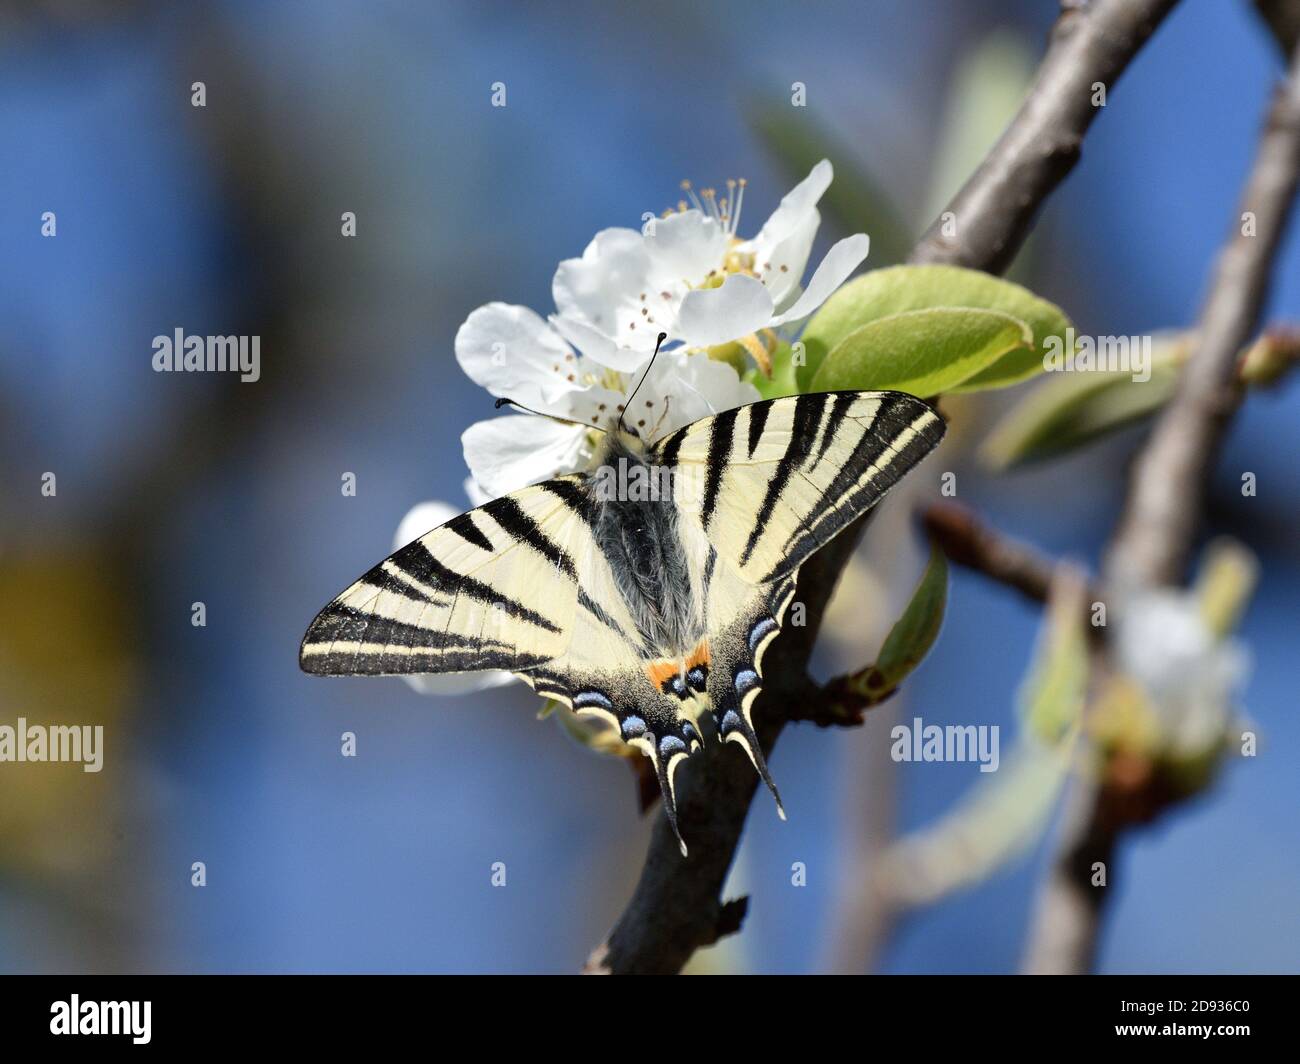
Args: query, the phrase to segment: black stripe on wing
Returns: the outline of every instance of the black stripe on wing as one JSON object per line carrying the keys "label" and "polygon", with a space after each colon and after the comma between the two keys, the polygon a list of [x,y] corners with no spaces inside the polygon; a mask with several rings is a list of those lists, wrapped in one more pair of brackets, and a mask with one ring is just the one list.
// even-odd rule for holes
{"label": "black stripe on wing", "polygon": [[849,410],[858,397],[858,393],[847,392],[836,394],[826,418],[826,425],[812,466],[814,470],[824,457],[832,444],[839,426],[844,420]]}
{"label": "black stripe on wing", "polygon": [[434,671],[418,668],[425,660],[438,671],[463,671],[498,668],[519,669],[541,664],[546,658],[520,654],[515,647],[495,641],[485,640],[397,621],[335,602],[320,612],[307,633],[300,662],[304,672],[321,675],[372,675]]}
{"label": "black stripe on wing", "polygon": [[759,443],[771,409],[770,405],[760,403],[751,406],[748,422],[747,443],[747,455],[752,458]]}
{"label": "black stripe on wing", "polygon": [[465,541],[485,551],[490,552],[494,549],[491,542],[474,521],[473,510],[463,514],[446,523],[444,527],[461,537]]}
{"label": "black stripe on wing", "polygon": [[740,559],[742,565],[747,563],[790,477],[807,459],[815,438],[818,420],[827,404],[827,395],[807,393],[799,396],[796,401],[787,448],[769,481],[763,502],[756,517]]}
{"label": "black stripe on wing", "polygon": [[479,511],[488,514],[510,536],[534,549],[566,575],[576,580],[576,568],[568,553],[550,539],[533,518],[527,515],[515,500],[509,496],[504,496],[482,506]]}
{"label": "black stripe on wing", "polygon": [[[809,554],[818,549],[874,504],[895,485],[940,442],[946,427],[942,419],[921,401],[903,393],[884,393],[869,429],[857,443],[815,508],[785,543],[782,560],[764,578],[771,581],[785,575]],[[830,433],[838,430],[838,422],[827,427],[823,443],[828,448]],[[915,433],[899,447],[898,441],[910,431]],[[867,480],[867,472],[878,466]]]}
{"label": "black stripe on wing", "polygon": [[450,606],[453,596],[463,596],[503,610],[509,616],[558,634],[562,629],[552,621],[500,589],[470,576],[459,574],[437,560],[421,541],[416,541],[401,549],[362,577],[362,582],[415,600]]}
{"label": "black stripe on wing", "polygon": [[578,598],[578,606],[586,611],[594,618],[640,654],[644,656],[652,656],[653,650],[641,635],[634,636],[628,632],[596,601],[580,588]]}
{"label": "black stripe on wing", "polygon": [[538,487],[556,497],[591,527],[595,518],[595,505],[589,494],[580,484],[577,478],[567,477],[544,482]]}
{"label": "black stripe on wing", "polygon": [[735,424],[740,408],[734,408],[715,416],[711,424],[707,455],[705,484],[700,513],[700,519],[706,528],[714,510],[723,475],[731,454]]}

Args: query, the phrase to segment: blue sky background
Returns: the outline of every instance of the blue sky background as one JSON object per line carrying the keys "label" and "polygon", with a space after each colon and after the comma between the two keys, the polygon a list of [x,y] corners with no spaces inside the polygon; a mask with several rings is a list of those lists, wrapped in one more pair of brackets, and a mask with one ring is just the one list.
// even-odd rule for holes
{"label": "blue sky background", "polygon": [[[553,268],[601,230],[675,203],[679,180],[749,176],[744,231],[755,230],[789,184],[747,119],[751,104],[808,85],[808,115],[877,179],[917,233],[950,75],[961,56],[993,29],[1011,29],[1036,56],[1055,3],[656,4],[642,18],[618,5],[246,3],[103,5],[73,22],[35,15],[16,22],[0,47],[0,226],[0,563],[17,567],[77,555],[97,559],[120,604],[85,621],[118,634],[132,677],[104,771],[68,809],[103,845],[65,862],[24,841],[61,829],[13,799],[0,827],[0,970],[160,969],[182,971],[526,971],[574,969],[615,918],[635,878],[649,825],[637,816],[627,768],[576,747],[519,688],[453,700],[421,698],[397,680],[312,680],[297,671],[296,646],[315,609],[387,551],[399,518],[423,498],[463,501],[459,433],[491,405],[455,366],[451,338],[469,310],[493,298],[549,310]],[[1266,574],[1243,628],[1255,662],[1244,704],[1265,737],[1262,756],[1230,766],[1213,793],[1127,840],[1100,959],[1102,971],[1295,971],[1300,964],[1294,634],[1300,575],[1295,532],[1300,396],[1294,386],[1248,401],[1226,446],[1213,489],[1219,523],[1259,551]],[[1244,2],[1186,0],[1112,93],[1075,173],[1047,206],[1033,284],[1089,333],[1128,334],[1191,323],[1228,226],[1280,55]],[[813,971],[825,957],[846,849],[844,795],[860,765],[861,736],[788,729],[773,759],[791,821],[755,803],[737,876],[753,898],[745,932],[713,960],[741,971]],[[1038,625],[1034,610],[958,572],[941,641],[909,690],[907,708],[933,722],[1013,723],[1013,698]],[[961,499],[1050,552],[1095,561],[1121,497],[1132,433],[1063,461],[998,479],[960,462]],[[1014,970],[1045,846],[986,883],[907,919],[883,954],[886,972]],[[257,385],[150,371],[151,338],[180,326],[191,333],[259,333],[264,377]],[[901,765],[899,815],[904,829],[933,821],[977,779],[975,765]],[[1279,261],[1267,321],[1300,320],[1300,245],[1294,225]],[[0,721],[26,712],[44,680],[10,672]],[[67,675],[96,683],[73,635],[50,630],[27,638],[65,641]],[[1258,473],[1259,496],[1246,511],[1235,488],[1244,469]],[[44,470],[58,470],[59,501],[41,500],[35,486]],[[357,732],[360,757],[338,757],[341,731]],[[343,210],[358,213],[357,239],[338,236]],[[509,887],[489,887],[491,862],[507,862]],[[507,83],[508,107],[488,106],[492,82]],[[58,213],[57,239],[38,234],[45,210]],[[808,887],[790,886],[791,862],[808,864]],[[206,81],[208,107],[189,107],[194,80]],[[208,887],[188,885],[194,860],[207,863]],[[189,625],[192,601],[207,603],[208,627]],[[358,497],[340,496],[341,472],[357,473]]]}

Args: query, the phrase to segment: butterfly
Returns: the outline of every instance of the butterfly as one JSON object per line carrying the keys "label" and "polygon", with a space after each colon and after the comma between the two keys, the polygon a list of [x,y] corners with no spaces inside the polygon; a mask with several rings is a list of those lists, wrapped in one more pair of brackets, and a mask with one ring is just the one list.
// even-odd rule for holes
{"label": "butterfly", "polygon": [[299,657],[304,672],[326,675],[379,675],[504,670],[519,674],[537,693],[606,723],[652,762],[669,820],[686,855],[676,816],[675,772],[711,735],[742,747],[785,815],[754,729],[752,711],[762,684],[762,659],[792,605],[800,565],[873,505],[940,442],[946,425],[930,406],[909,394],[883,391],[806,393],[754,403],[701,419],[650,443],[620,423],[606,432],[596,467],[514,491],[439,526],[380,562],[319,612],[305,634]]}

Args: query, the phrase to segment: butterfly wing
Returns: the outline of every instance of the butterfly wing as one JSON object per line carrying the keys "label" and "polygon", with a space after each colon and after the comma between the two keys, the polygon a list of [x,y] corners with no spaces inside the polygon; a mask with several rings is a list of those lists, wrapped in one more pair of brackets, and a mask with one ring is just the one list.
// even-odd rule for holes
{"label": "butterfly wing", "polygon": [[327,675],[370,675],[455,672],[487,669],[518,670],[532,667],[563,654],[571,642],[580,594],[578,566],[581,527],[562,497],[580,478],[570,477],[517,491],[459,516],[405,546],[365,574],[317,614],[302,642],[299,661],[304,672]]}
{"label": "butterfly wing", "polygon": [[898,392],[808,393],[760,402],[697,421],[660,441],[653,450],[651,459],[675,469],[676,498],[682,517],[696,522],[719,553],[749,582],[758,586],[790,577],[812,554],[872,506],[940,441],[946,425],[924,401]]}
{"label": "butterfly wing", "polygon": [[714,566],[707,608],[709,663],[707,679],[707,698],[720,739],[740,745],[775,799],[780,816],[785,819],[781,798],[768,769],[753,724],[752,709],[762,687],[762,665],[764,653],[780,631],[795,592],[797,574],[755,587],[747,582],[722,558]]}

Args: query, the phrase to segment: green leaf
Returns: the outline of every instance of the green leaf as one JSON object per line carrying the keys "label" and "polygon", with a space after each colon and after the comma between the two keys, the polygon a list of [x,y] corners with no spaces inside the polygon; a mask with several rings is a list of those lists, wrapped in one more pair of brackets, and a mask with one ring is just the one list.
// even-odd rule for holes
{"label": "green leaf", "polygon": [[[1166,330],[1152,335],[1150,380],[1135,382],[1129,372],[1092,371],[1053,374],[1005,414],[981,447],[981,459],[991,468],[1005,470],[1070,452],[1100,437],[1145,419],[1168,402],[1173,394],[1183,365],[1191,353],[1192,334]],[[1240,354],[1237,378],[1248,387],[1269,387],[1300,358],[1300,336],[1288,329],[1268,330]]]}
{"label": "green leaf", "polygon": [[928,905],[951,893],[981,881],[1025,852],[1044,832],[1067,779],[1074,755],[1073,742],[1047,746],[1030,735],[1022,735],[995,773],[983,774],[957,804],[936,822],[893,843],[880,855],[873,874],[884,897],[901,906]]}
{"label": "green leaf", "polygon": [[804,391],[814,379],[824,359],[846,336],[872,321],[911,311],[935,308],[969,308],[999,311],[1027,324],[1032,334],[1032,348],[1012,353],[1010,363],[983,378],[979,387],[1002,387],[1040,371],[1043,348],[1050,336],[1057,336],[1064,346],[1071,322],[1059,308],[1021,286],[975,270],[942,265],[892,267],[869,272],[841,286],[811,318],[801,337],[806,349],[806,365],[799,370],[798,379]]}
{"label": "green leaf", "polygon": [[946,557],[938,547],[932,545],[927,565],[904,613],[892,627],[883,644],[874,669],[889,686],[895,687],[918,666],[928,653],[939,633],[945,612],[948,590],[948,567]]}
{"label": "green leaf", "polygon": [[861,704],[873,705],[889,697],[926,656],[935,641],[942,626],[948,591],[948,567],[946,557],[936,546],[932,546],[929,560],[905,611],[892,627],[882,646],[875,664],[834,682],[831,687],[836,696]]}
{"label": "green leaf", "polygon": [[[794,360],[794,352],[790,344],[783,342],[772,352],[773,371],[770,379],[755,367],[746,374],[745,379],[756,387],[763,399],[772,399],[797,394],[799,389],[796,377],[797,367]],[[803,348],[798,348],[801,358]]]}
{"label": "green leaf", "polygon": [[1043,627],[1031,665],[1019,693],[1021,714],[1031,730],[1042,740],[1055,743],[1076,732],[1083,710],[1089,676],[1089,653],[1085,628],[1086,582],[1083,574],[1069,566],[1058,566],[1054,575]]}
{"label": "green leaf", "polygon": [[545,715],[551,715],[570,738],[589,749],[602,754],[628,759],[640,758],[640,753],[623,742],[617,730],[601,721],[582,718],[561,703],[549,699],[548,704],[554,707]]}
{"label": "green leaf", "polygon": [[1228,538],[1218,538],[1208,545],[1199,569],[1194,588],[1203,618],[1216,636],[1223,638],[1235,630],[1258,582],[1259,564],[1257,557],[1244,545]]}
{"label": "green leaf", "polygon": [[1024,322],[1002,312],[951,307],[939,307],[904,312],[875,320],[849,333],[825,358],[811,383],[813,391],[891,389],[905,391],[922,398],[949,391],[1010,355],[1032,345],[1032,332]]}
{"label": "green leaf", "polygon": [[1180,368],[1189,350],[1183,334],[1156,336],[1152,345],[1151,374],[1148,381],[1134,381],[1126,371],[1052,373],[1005,414],[981,447],[980,456],[983,462],[994,469],[1005,470],[1065,453],[1146,417],[1166,403],[1174,392]]}

